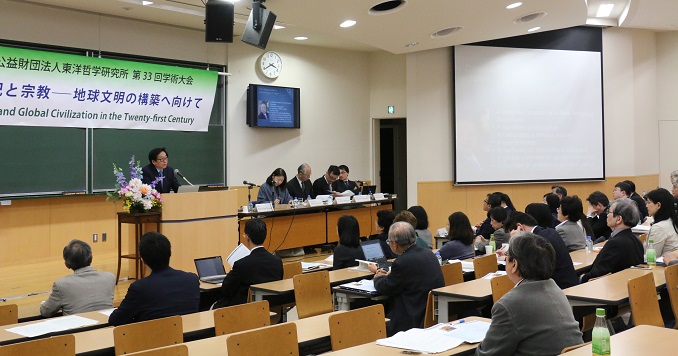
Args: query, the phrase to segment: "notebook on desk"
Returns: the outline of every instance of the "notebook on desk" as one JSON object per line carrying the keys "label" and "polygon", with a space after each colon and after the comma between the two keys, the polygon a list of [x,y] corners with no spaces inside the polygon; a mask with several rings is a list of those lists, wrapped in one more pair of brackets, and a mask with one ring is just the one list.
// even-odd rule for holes
{"label": "notebook on desk", "polygon": [[362,243],[361,246],[366,260],[377,264],[379,268],[388,270],[392,264],[386,260],[386,258],[379,240],[370,240]]}
{"label": "notebook on desk", "polygon": [[216,256],[214,257],[210,257],[204,258],[194,259],[195,264],[198,275],[201,281],[208,283],[217,284],[221,284],[226,276],[225,270],[221,256]]}

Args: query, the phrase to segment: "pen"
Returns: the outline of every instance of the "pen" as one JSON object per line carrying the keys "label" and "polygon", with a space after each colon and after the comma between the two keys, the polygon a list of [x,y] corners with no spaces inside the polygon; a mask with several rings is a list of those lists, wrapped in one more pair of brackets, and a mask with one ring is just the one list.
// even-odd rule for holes
{"label": "pen", "polygon": [[452,325],[457,325],[465,322],[465,319],[458,319],[460,320],[453,321],[448,324]]}

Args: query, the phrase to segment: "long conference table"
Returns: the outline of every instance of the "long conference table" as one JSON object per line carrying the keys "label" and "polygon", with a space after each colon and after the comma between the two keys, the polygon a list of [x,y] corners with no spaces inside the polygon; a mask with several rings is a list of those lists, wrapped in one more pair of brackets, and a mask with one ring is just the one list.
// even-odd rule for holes
{"label": "long conference table", "polygon": [[369,236],[377,233],[375,223],[377,219],[376,215],[379,210],[392,210],[395,197],[362,203],[351,203],[292,208],[287,205],[278,204],[272,212],[259,212],[237,213],[241,239],[244,225],[249,218],[261,218],[267,225],[267,238],[263,246],[270,252],[280,250],[338,242],[337,223],[339,218],[344,215],[353,215],[359,222],[361,236]]}

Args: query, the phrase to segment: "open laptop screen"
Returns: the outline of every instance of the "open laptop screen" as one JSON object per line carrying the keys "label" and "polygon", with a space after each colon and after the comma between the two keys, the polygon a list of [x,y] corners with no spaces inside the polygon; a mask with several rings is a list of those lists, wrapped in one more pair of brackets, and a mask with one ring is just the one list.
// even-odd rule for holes
{"label": "open laptop screen", "polygon": [[202,278],[218,275],[226,275],[225,271],[221,256],[216,256],[214,257],[202,258],[194,260],[195,262],[197,272],[199,277]]}
{"label": "open laptop screen", "polygon": [[360,245],[367,261],[374,261],[380,259],[384,259],[385,257],[379,240],[369,240]]}

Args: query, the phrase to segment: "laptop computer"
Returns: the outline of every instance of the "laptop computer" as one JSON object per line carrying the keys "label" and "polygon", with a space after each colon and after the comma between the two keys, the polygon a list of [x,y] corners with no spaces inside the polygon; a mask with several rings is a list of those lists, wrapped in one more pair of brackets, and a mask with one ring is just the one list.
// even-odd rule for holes
{"label": "laptop computer", "polygon": [[376,193],[376,185],[363,185],[361,191],[361,192],[363,195],[367,195],[371,193]]}
{"label": "laptop computer", "polygon": [[180,185],[178,188],[177,193],[190,193],[197,192],[200,190],[200,186],[196,185]]}
{"label": "laptop computer", "polygon": [[207,283],[218,284],[222,283],[226,275],[225,269],[223,263],[221,256],[214,256],[216,257],[211,257],[195,259],[194,260],[196,267],[197,272],[200,280]]}
{"label": "laptop computer", "polygon": [[362,243],[361,247],[365,256],[365,260],[372,262],[377,264],[379,268],[388,270],[392,263],[387,261],[380,243],[380,240],[370,240]]}

